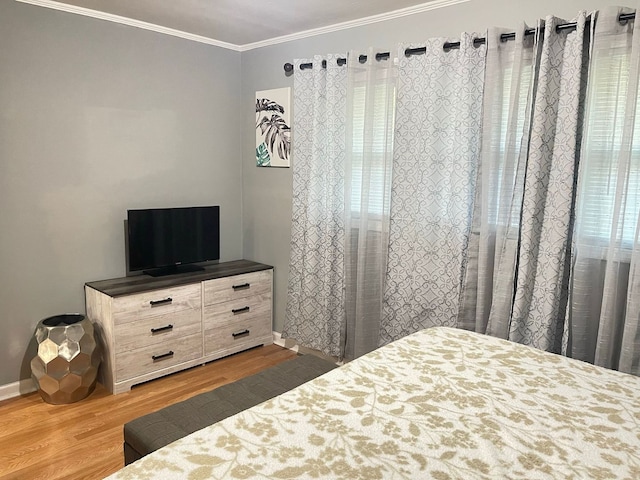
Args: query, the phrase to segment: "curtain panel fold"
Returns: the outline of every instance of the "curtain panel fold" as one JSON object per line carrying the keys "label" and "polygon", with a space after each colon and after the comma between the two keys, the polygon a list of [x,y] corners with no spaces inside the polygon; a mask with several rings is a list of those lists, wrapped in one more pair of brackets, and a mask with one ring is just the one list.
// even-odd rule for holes
{"label": "curtain panel fold", "polygon": [[528,136],[529,150],[526,162],[514,299],[508,338],[513,341],[560,354],[567,305],[571,238],[573,227],[575,195],[582,130],[582,114],[588,69],[590,36],[587,27],[588,16],[582,11],[574,21],[577,29],[557,31],[556,26],[567,22],[552,16],[546,19],[536,83],[530,132]]}
{"label": "curtain panel fold", "polygon": [[478,166],[471,232],[468,250],[468,261],[460,303],[458,327],[507,339],[513,298],[516,257],[520,224],[525,162],[519,162],[519,158],[526,158],[528,151],[528,142],[523,142],[524,131],[530,129],[531,87],[534,77],[534,61],[538,56],[535,35],[524,36],[528,26],[522,23],[516,30],[515,41],[503,42],[500,36],[507,30],[495,28],[490,29],[487,35],[487,47],[480,156]]}

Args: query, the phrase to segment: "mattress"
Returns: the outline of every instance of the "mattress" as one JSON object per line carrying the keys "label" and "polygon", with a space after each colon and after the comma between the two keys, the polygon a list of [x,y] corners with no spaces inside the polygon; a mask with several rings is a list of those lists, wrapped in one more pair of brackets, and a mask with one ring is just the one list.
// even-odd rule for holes
{"label": "mattress", "polygon": [[432,479],[520,478],[527,479],[640,478],[640,378],[605,369],[488,336],[450,328],[431,328],[405,337],[281,395],[174,442],[115,473],[110,479],[239,478]]}

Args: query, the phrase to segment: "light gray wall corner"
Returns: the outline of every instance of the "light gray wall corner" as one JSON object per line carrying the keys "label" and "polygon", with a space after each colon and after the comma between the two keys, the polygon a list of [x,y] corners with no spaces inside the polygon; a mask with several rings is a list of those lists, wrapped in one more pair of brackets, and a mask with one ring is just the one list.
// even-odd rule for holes
{"label": "light gray wall corner", "polygon": [[8,0],[0,3],[0,232],[0,385],[9,385],[30,375],[29,361],[35,352],[32,337],[37,322],[48,316],[66,312],[84,312],[84,282],[125,275],[123,222],[128,208],[138,208],[216,204],[221,206],[221,260],[242,258],[241,155],[241,58],[240,53],[144,30]]}
{"label": "light gray wall corner", "polygon": [[251,71],[248,75],[242,74],[242,111],[246,113],[243,122],[242,162],[243,168],[243,246],[244,258],[268,264],[274,266],[274,325],[279,332],[282,328],[285,305],[288,272],[290,232],[291,230],[292,168],[269,168],[256,166],[255,151],[255,107],[255,91],[293,86],[293,78],[284,76],[282,68],[285,56],[279,69],[274,69],[273,57],[261,55],[263,48],[242,53],[242,71]]}

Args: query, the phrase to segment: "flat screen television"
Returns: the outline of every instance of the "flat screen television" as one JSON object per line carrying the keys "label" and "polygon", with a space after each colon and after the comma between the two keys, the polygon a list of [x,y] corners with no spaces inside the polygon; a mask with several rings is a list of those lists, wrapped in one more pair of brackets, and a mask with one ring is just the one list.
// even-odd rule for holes
{"label": "flat screen television", "polygon": [[153,276],[157,276],[201,270],[204,268],[196,264],[220,259],[220,235],[219,206],[201,206],[199,207],[143,209],[127,211],[128,268],[132,272],[140,271]]}

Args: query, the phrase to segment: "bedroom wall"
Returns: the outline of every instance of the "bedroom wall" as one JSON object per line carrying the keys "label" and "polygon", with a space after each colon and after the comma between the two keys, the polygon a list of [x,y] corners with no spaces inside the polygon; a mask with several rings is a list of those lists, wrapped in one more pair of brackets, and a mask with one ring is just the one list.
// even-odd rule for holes
{"label": "bedroom wall", "polygon": [[[292,181],[292,169],[278,169],[256,168],[255,162],[253,106],[256,90],[293,86],[293,76],[286,77],[282,65],[296,58],[309,58],[315,54],[340,53],[353,49],[364,49],[371,46],[393,51],[397,42],[418,42],[437,36],[458,36],[461,31],[482,32],[492,25],[515,28],[523,21],[533,24],[537,18],[553,14],[569,20],[580,10],[592,10],[620,4],[635,7],[635,1],[581,0],[539,0],[535,2],[507,0],[472,0],[468,2],[411,16],[294,41],[244,52],[242,56],[242,79],[243,141],[243,205],[244,257],[275,265],[275,292],[274,331],[281,331],[285,315],[291,221]],[[296,164],[294,150],[292,164]]]}
{"label": "bedroom wall", "polygon": [[29,362],[35,351],[30,343],[36,323],[47,316],[67,312],[84,312],[84,282],[125,275],[124,222],[127,208],[220,204],[221,208],[221,260],[242,258],[240,130],[240,53],[143,30],[7,0],[0,2],[0,387],[30,377]]}

